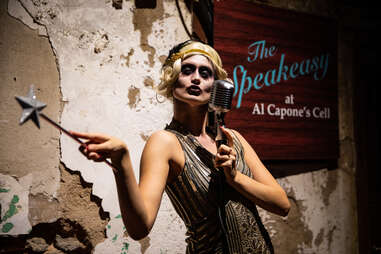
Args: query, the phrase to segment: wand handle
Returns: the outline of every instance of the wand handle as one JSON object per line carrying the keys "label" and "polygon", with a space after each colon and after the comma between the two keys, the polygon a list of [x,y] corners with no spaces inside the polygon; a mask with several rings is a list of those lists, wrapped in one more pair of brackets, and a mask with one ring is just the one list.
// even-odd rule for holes
{"label": "wand handle", "polygon": [[[55,127],[60,130],[67,135],[76,141],[80,144],[84,144],[85,143],[78,138],[73,135],[68,131],[60,125],[51,119],[43,113],[40,112],[39,115],[44,119]],[[110,162],[106,159],[103,161],[108,165],[115,171],[118,169]]]}
{"label": "wand handle", "polygon": [[52,120],[47,116],[43,113],[40,112],[39,115],[54,126],[55,127],[63,132],[69,136],[80,144],[81,144],[85,143],[79,139],[71,134],[70,132],[65,129],[60,125],[54,121]]}

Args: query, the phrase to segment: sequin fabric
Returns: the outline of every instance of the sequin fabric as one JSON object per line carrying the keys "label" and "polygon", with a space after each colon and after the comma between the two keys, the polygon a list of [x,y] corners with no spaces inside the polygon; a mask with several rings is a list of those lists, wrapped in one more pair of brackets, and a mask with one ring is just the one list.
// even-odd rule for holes
{"label": "sequin fabric", "polygon": [[[263,254],[269,254],[273,253],[273,249],[270,238],[265,228],[262,223],[255,205],[240,194],[234,189],[225,183],[223,187],[224,207],[224,221],[226,232],[224,235],[217,212],[219,203],[218,194],[219,187],[216,179],[217,171],[213,165],[214,155],[202,147],[202,146],[193,135],[177,121],[173,120],[165,129],[176,135],[183,149],[185,158],[185,164],[183,169],[176,179],[167,185],[165,189],[175,209],[184,222],[187,229],[186,237],[187,247],[186,253],[231,253],[244,254],[248,253]],[[252,177],[251,172],[244,160],[243,153],[243,148],[238,138],[234,137],[234,148],[236,152],[236,166],[237,170],[246,175]]]}

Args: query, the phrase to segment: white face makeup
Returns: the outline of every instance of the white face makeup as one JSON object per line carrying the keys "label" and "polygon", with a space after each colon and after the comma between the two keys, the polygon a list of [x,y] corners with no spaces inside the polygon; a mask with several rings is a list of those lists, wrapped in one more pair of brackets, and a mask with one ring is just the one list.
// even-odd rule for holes
{"label": "white face makeup", "polygon": [[214,79],[214,74],[213,67],[208,58],[202,55],[194,55],[187,58],[182,61],[181,70],[177,81],[173,89],[173,97],[179,100],[192,105],[202,105],[208,103],[212,86]]}

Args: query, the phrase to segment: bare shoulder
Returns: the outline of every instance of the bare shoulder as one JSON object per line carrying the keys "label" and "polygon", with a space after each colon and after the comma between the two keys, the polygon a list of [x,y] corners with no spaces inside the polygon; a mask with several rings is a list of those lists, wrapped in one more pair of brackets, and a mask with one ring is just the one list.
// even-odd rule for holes
{"label": "bare shoulder", "polygon": [[182,149],[180,144],[175,134],[165,130],[161,130],[154,132],[149,138],[145,146],[145,150],[148,150],[152,152],[158,153],[162,156],[166,156],[170,159],[173,159],[173,156],[177,156],[175,154],[181,151]]}
{"label": "bare shoulder", "polygon": [[156,131],[151,135],[147,141],[147,143],[158,145],[158,146],[163,147],[171,146],[177,143],[177,139],[175,135],[172,133],[168,131],[164,130],[159,130],[157,131]]}
{"label": "bare shoulder", "polygon": [[149,158],[149,162],[155,163],[155,168],[162,162],[168,163],[169,168],[174,169],[169,171],[168,181],[172,181],[178,174],[185,164],[185,160],[182,148],[180,143],[175,134],[165,130],[160,130],[153,133],[149,138],[144,149],[142,158]]}

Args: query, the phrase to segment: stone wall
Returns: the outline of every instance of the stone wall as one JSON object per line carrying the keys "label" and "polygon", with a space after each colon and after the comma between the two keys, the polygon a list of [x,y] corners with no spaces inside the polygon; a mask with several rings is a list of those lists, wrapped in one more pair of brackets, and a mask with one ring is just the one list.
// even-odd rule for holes
{"label": "stone wall", "polygon": [[[132,151],[133,164],[137,177],[141,151],[148,136],[157,129],[162,129],[172,116],[172,104],[163,98],[157,98],[152,86],[158,82],[159,69],[169,50],[175,43],[188,39],[173,0],[157,0],[156,9],[137,9],[133,0],[118,1],[104,0],[84,1],[10,0],[0,2],[0,76],[1,80],[0,129],[1,134],[0,161],[0,201],[1,207],[0,236],[0,251],[50,253],[185,253],[185,227],[169,203],[168,198],[164,196],[157,220],[151,234],[146,238],[138,242],[131,240],[126,233],[120,216],[115,185],[111,169],[105,164],[98,164],[87,161],[78,151],[78,144],[42,120],[40,130],[30,121],[18,127],[21,110],[14,99],[15,95],[27,95],[30,84],[34,84],[37,98],[48,105],[44,113],[68,129],[109,133],[125,140]],[[262,218],[272,238],[276,253],[325,253],[340,254],[357,253],[357,235],[355,173],[355,158],[353,131],[352,98],[353,82],[353,31],[344,24],[339,23],[339,119],[340,155],[337,169],[305,169],[304,173],[276,179],[286,190],[292,204],[291,212],[285,219],[260,210]],[[270,0],[257,3],[323,16],[338,17],[337,5],[329,1],[284,1]],[[187,26],[191,28],[191,16],[181,0],[180,4]]]}

